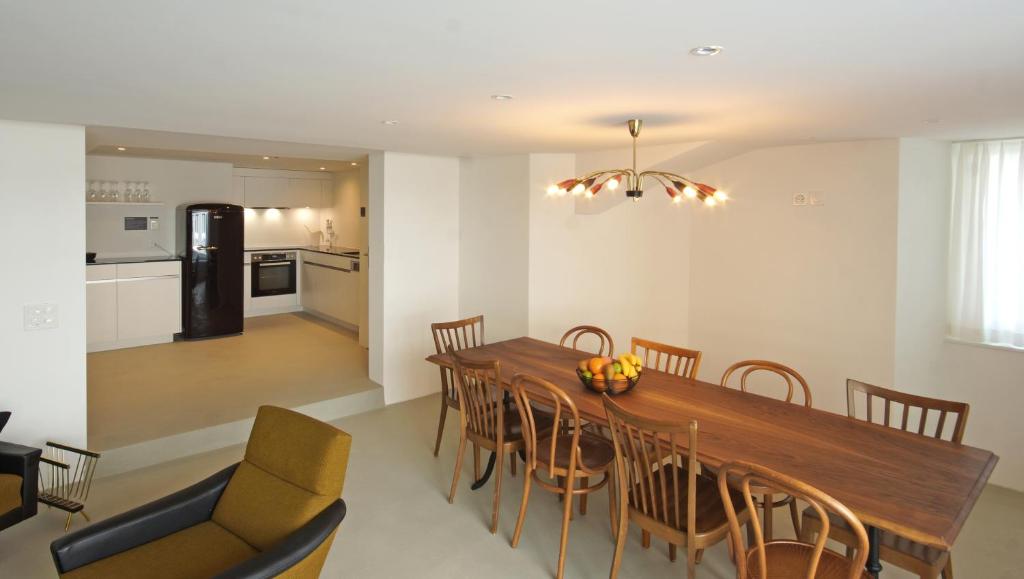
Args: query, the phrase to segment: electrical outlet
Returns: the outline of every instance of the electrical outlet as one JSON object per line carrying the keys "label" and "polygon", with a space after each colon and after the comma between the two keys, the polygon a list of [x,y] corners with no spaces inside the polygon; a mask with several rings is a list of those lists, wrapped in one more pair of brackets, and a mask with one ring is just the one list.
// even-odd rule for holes
{"label": "electrical outlet", "polygon": [[33,330],[54,329],[58,327],[58,306],[55,304],[32,304],[23,306],[24,324],[25,331]]}
{"label": "electrical outlet", "polygon": [[794,206],[804,206],[808,205],[808,196],[803,193],[798,193],[793,195],[793,202],[792,202]]}

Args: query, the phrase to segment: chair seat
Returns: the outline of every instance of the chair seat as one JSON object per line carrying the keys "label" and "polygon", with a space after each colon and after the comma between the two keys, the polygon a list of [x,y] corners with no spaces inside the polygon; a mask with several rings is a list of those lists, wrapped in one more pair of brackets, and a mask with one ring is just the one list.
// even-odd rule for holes
{"label": "chair seat", "polygon": [[[889,557],[891,552],[919,561],[930,567],[937,566],[942,558],[946,555],[946,551],[915,542],[895,534],[879,529],[879,554],[882,559]],[[852,532],[844,520],[837,515],[830,513],[829,520],[834,535],[842,535],[833,537],[843,543],[853,542]],[[804,516],[817,520],[821,519],[813,509],[808,508],[804,510]]]}
{"label": "chair seat", "polygon": [[[726,510],[721,498],[716,480],[698,474],[696,478],[696,504],[697,508],[695,533],[701,534],[724,530],[728,525]],[[668,521],[664,521],[660,512],[656,516],[652,513],[639,513],[666,523],[680,531],[685,531],[687,516],[688,474],[686,469],[678,466],[672,466],[663,468],[664,474],[665,502],[669,505],[679,503],[679,524],[675,525],[674,511],[670,507]],[[741,492],[729,489],[736,512],[740,513],[745,510],[745,504]],[[633,500],[631,491],[630,504],[655,504],[648,487],[643,487],[642,492],[647,496],[638,502]],[[655,480],[661,483],[661,478],[656,475]]]}
{"label": "chair seat", "polygon": [[[517,408],[513,407],[505,412],[504,420],[506,428],[506,440],[523,438],[522,429],[522,420],[519,412]],[[541,410],[534,409],[533,415],[539,435],[550,431],[554,423],[553,416]]]}
{"label": "chair seat", "polygon": [[[583,469],[592,472],[600,472],[606,470],[614,459],[614,446],[610,441],[587,432],[580,432],[579,444],[581,465]],[[554,463],[557,468],[567,469],[569,461],[572,439],[572,435],[558,435],[555,440],[555,452]],[[538,456],[538,466],[546,466],[552,442],[551,435],[539,439],[537,444]],[[536,420],[540,422],[539,416]]]}
{"label": "chair seat", "polygon": [[0,475],[0,516],[12,510],[22,506],[22,477],[18,475],[4,473]]}
{"label": "chair seat", "polygon": [[[765,545],[765,556],[768,570],[766,579],[788,579],[805,577],[809,562],[813,554],[814,546],[809,544],[791,541],[773,541]],[[831,550],[826,549],[822,552],[814,579],[847,579],[850,571],[851,561]],[[761,579],[761,570],[757,549],[751,549],[747,554],[747,578],[752,579]],[[871,579],[865,570],[861,574],[862,579]]]}
{"label": "chair seat", "polygon": [[103,559],[61,575],[61,579],[113,579],[139,577],[150,579],[195,579],[212,577],[258,554],[258,551],[216,523],[207,521],[127,551]]}

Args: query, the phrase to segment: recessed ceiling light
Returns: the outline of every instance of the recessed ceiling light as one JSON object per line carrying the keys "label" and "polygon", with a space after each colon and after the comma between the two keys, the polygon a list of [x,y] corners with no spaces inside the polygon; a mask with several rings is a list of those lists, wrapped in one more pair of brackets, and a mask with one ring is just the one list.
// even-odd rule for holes
{"label": "recessed ceiling light", "polygon": [[262,159],[265,160],[269,160],[272,158],[269,156],[263,156]]}
{"label": "recessed ceiling light", "polygon": [[724,49],[720,46],[714,45],[707,45],[705,46],[699,46],[694,48],[690,50],[690,54],[697,56],[713,56],[718,54]]}
{"label": "recessed ceiling light", "polygon": [[117,149],[117,150],[122,152],[126,151],[126,148],[122,146],[118,146]]}
{"label": "recessed ceiling light", "polygon": [[319,170],[322,171],[326,170],[326,168],[324,167],[320,167]]}
{"label": "recessed ceiling light", "polygon": [[356,162],[350,162],[351,166],[358,166],[358,163]]}
{"label": "recessed ceiling light", "polygon": [[490,96],[492,99],[498,101],[506,101],[511,100],[514,98],[512,95],[504,94],[495,94]]}
{"label": "recessed ceiling light", "polygon": [[394,126],[399,124],[399,120],[385,120],[381,122],[383,123],[382,124],[390,126]]}

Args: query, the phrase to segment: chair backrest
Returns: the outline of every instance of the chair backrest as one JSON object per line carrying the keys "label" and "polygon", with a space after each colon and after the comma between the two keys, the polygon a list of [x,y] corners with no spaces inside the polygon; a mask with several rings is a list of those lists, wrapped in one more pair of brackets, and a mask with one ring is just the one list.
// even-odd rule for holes
{"label": "chair backrest", "polygon": [[3,430],[9,419],[11,415],[11,411],[2,411],[0,414],[0,433]]}
{"label": "chair backrest", "polygon": [[[923,435],[951,441],[960,444],[962,441],[969,412],[969,404],[915,395],[868,384],[852,379],[847,379],[847,392],[848,416],[862,420]],[[859,416],[854,402],[858,394],[863,394],[865,399],[864,412],[863,416]],[[881,415],[876,412],[875,405],[876,398],[881,405]]]}
{"label": "chair backrest", "polygon": [[[456,351],[468,348],[484,345],[484,319],[482,315],[449,322],[431,323],[431,331],[435,346],[436,354],[442,355],[451,350]],[[458,401],[458,394],[451,369],[440,365],[440,370],[442,385],[442,391],[447,398]]]}
{"label": "chair backrest", "polygon": [[212,519],[260,551],[264,551],[304,525],[339,498],[343,489],[352,436],[331,425],[290,410],[263,405],[259,410],[248,441],[244,458],[238,465],[214,510]]}
{"label": "chair backrest", "polygon": [[[868,555],[868,538],[865,528],[856,516],[842,503],[812,486],[762,466],[744,462],[730,462],[721,466],[718,472],[718,485],[730,526],[730,539],[733,543],[738,579],[751,579],[781,576],[810,579],[815,579],[829,535],[830,523],[829,513],[837,514],[844,520],[858,540],[853,556],[846,559],[849,565],[847,579],[860,579],[864,572],[864,565]],[[809,504],[822,522],[822,528],[814,544],[786,540],[778,540],[765,543],[754,495],[765,488],[784,493]],[[747,529],[753,529],[754,538],[749,549],[745,547],[735,506],[730,498],[730,484],[734,489],[738,486],[746,505],[746,510],[751,518]],[[784,569],[772,569],[768,548],[775,544],[788,548],[794,547],[809,551],[808,556],[779,558]],[[830,564],[840,557],[837,553],[829,552]],[[805,568],[793,568],[794,563]]]}
{"label": "chair backrest", "polygon": [[598,341],[598,348],[593,353],[599,356],[612,356],[614,352],[614,346],[613,341],[609,333],[603,329],[595,326],[587,325],[580,325],[569,329],[562,337],[559,344],[561,346],[567,346],[577,351],[584,351],[591,352],[591,350],[579,347],[580,340],[588,336],[595,336]]}
{"label": "chair backrest", "polygon": [[[697,421],[668,422],[651,420],[628,412],[605,394],[603,398],[615,452],[621,516],[627,516],[626,506],[671,530],[681,531],[685,526],[688,546],[694,544],[696,528],[696,479],[700,466],[697,456]],[[687,476],[685,481],[679,480],[677,467],[685,466]],[[673,497],[684,497],[687,501],[685,512]]]}
{"label": "chair backrest", "polygon": [[542,464],[551,475],[563,474],[560,469],[556,471],[556,462],[557,436],[551,436],[549,445],[544,448],[538,447],[538,430],[534,405],[550,410],[554,425],[563,425],[571,437],[570,455],[566,472],[572,471],[583,461],[578,454],[580,433],[578,427],[581,423],[579,412],[574,402],[563,390],[544,379],[524,374],[515,374],[511,380],[512,389],[521,419],[526,452],[526,464],[533,469],[537,468],[538,463]]}
{"label": "chair backrest", "polygon": [[450,349],[449,354],[453,357],[455,380],[461,405],[460,422],[468,432],[492,441],[499,445],[503,442],[505,430],[504,421],[505,404],[503,398],[500,363],[496,360],[476,361],[469,359]]}
{"label": "chair backrest", "polygon": [[100,454],[90,451],[48,441],[40,460],[38,472],[38,484],[39,494],[45,502],[62,503],[66,505],[84,505],[88,497]]}
{"label": "chair backrest", "polygon": [[683,348],[634,337],[631,343],[631,352],[641,358],[643,367],[674,374],[685,378],[696,379],[702,356],[700,351]]}
{"label": "chair backrest", "polygon": [[796,371],[784,365],[775,362],[763,360],[745,360],[736,363],[729,367],[722,376],[721,385],[728,387],[730,377],[736,372],[742,370],[740,375],[739,386],[743,392],[749,392],[748,377],[755,373],[766,374],[774,374],[784,379],[786,388],[785,402],[793,402],[795,389],[794,382],[801,387],[804,406],[808,408],[812,407],[812,395],[806,380]]}

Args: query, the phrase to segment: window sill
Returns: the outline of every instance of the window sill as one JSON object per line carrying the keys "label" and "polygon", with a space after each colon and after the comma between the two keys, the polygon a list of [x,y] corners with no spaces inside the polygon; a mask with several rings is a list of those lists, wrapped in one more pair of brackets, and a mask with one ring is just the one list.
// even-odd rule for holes
{"label": "window sill", "polygon": [[1007,351],[1019,353],[1024,353],[1024,347],[1017,347],[1006,344],[989,343],[968,341],[947,336],[944,338],[947,343],[991,349]]}

